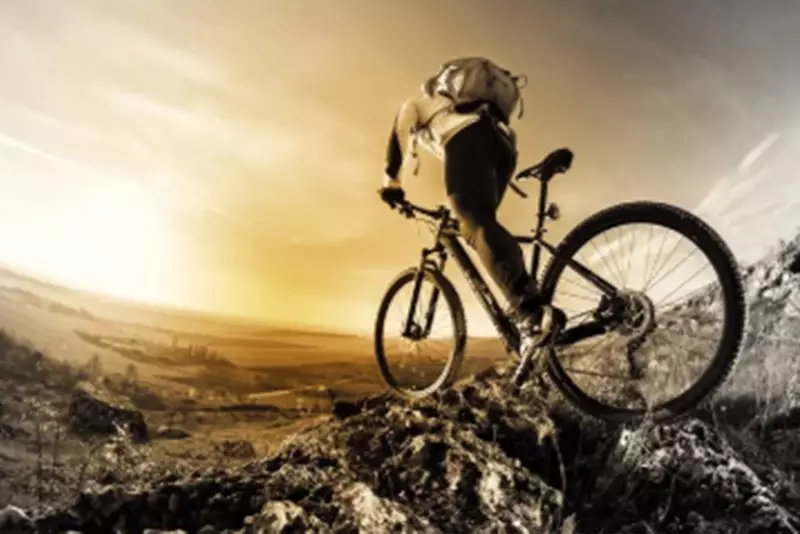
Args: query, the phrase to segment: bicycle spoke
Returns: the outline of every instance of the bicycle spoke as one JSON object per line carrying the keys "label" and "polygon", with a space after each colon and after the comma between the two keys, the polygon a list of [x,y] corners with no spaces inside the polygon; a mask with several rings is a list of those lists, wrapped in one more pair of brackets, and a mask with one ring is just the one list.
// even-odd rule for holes
{"label": "bicycle spoke", "polygon": [[[605,257],[602,253],[597,246],[597,245],[590,241],[590,244],[593,246],[601,260],[608,269],[610,274],[614,275],[615,277],[617,276],[611,268],[605,258]],[[620,281],[621,282],[618,278],[616,279]]]}
{"label": "bicycle spoke", "polygon": [[[579,251],[576,255],[577,260],[583,265],[587,268],[591,270],[594,262],[590,259],[583,257],[583,251]],[[588,288],[589,291],[597,293],[600,293],[599,289],[593,284],[589,286],[581,286]],[[580,280],[584,280],[586,279],[571,268],[570,273],[577,277]],[[608,272],[611,272],[610,268]],[[607,268],[609,266],[606,264]],[[597,247],[594,248],[597,250]]]}
{"label": "bicycle spoke", "polygon": [[645,292],[652,287],[654,287],[660,283],[665,278],[671,274],[679,267],[688,259],[692,257],[699,249],[696,249],[682,259],[679,263],[674,266],[660,277],[654,282],[650,285],[646,286],[644,290]]}
{"label": "bicycle spoke", "polygon": [[620,226],[615,230],[618,236],[615,242],[615,249],[619,256],[620,271],[623,278],[623,287],[629,287],[628,283],[630,271],[621,267],[626,264],[624,256],[625,255],[627,234]]}
{"label": "bicycle spoke", "polygon": [[625,285],[628,286],[628,280],[627,276],[630,275],[631,270],[632,260],[634,255],[636,239],[636,230],[635,227],[631,235],[631,242],[630,253],[628,257],[628,261],[627,272],[625,281]]}
{"label": "bicycle spoke", "polygon": [[[662,302],[671,295],[664,296],[662,300],[656,303],[656,307],[663,307],[663,309],[668,310],[672,308],[676,308],[683,304],[685,301],[689,301],[698,296],[708,291],[708,284],[695,290],[686,295],[682,295],[666,302]],[[706,268],[711,266],[709,264]]]}
{"label": "bicycle spoke", "polygon": [[[685,281],[682,284],[671,291],[665,296],[660,299],[654,306],[660,306],[662,302],[670,297],[697,277],[701,273],[711,265],[705,265],[696,271]],[[703,287],[699,289],[704,289]]]}
{"label": "bicycle spoke", "polygon": [[[652,282],[652,278],[656,278],[661,272],[664,267],[668,262],[669,260],[674,254],[677,249],[681,239],[679,237],[675,245],[667,256],[664,261],[653,274],[651,280]],[[645,286],[645,291],[650,287],[651,283],[649,281]]]}
{"label": "bicycle spoke", "polygon": [[585,296],[579,295],[573,294],[575,293],[564,292],[565,295],[576,299],[585,301],[590,302],[595,302],[595,299],[590,298]]}
{"label": "bicycle spoke", "polygon": [[649,270],[649,263],[650,255],[649,257],[650,249],[650,245],[652,241],[653,225],[649,225],[648,237],[647,242],[647,249],[645,255],[645,263],[642,274],[642,287],[646,286],[647,277]]}
{"label": "bicycle spoke", "polygon": [[590,294],[599,295],[603,294],[596,288],[590,288],[576,281],[564,279],[563,282],[568,283],[580,289],[581,289]]}
{"label": "bicycle spoke", "polygon": [[603,234],[604,239],[610,251],[611,257],[612,262],[617,270],[618,275],[618,279],[621,283],[624,287],[624,282],[622,278],[621,271],[617,263],[616,262],[616,258],[614,254],[613,248],[606,234]]}
{"label": "bicycle spoke", "polygon": [[[655,259],[651,267],[654,269],[657,264],[661,256],[664,246],[666,242],[666,237],[661,242]],[[647,271],[645,275],[645,287],[651,278],[650,275],[650,271]]]}

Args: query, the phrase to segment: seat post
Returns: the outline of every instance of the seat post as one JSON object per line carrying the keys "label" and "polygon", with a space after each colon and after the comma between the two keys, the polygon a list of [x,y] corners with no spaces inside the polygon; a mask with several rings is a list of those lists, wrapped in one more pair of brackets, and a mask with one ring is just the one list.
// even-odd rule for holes
{"label": "seat post", "polygon": [[546,215],[546,209],[548,197],[548,180],[543,177],[540,180],[540,192],[538,205],[537,222],[537,233],[540,232],[544,223]]}
{"label": "seat post", "polygon": [[537,241],[534,241],[532,250],[531,269],[530,273],[533,280],[536,281],[538,276],[541,247],[537,240],[542,237],[544,223],[546,215],[546,207],[548,192],[548,184],[546,180],[540,178],[540,190],[537,217],[537,223],[534,232],[534,237]]}

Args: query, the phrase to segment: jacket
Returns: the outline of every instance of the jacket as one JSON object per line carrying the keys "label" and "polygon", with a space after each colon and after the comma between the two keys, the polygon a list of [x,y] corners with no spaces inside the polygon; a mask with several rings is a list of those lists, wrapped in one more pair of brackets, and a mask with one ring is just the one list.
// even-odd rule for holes
{"label": "jacket", "polygon": [[[448,141],[459,132],[468,126],[479,121],[486,112],[486,106],[473,106],[467,111],[457,111],[447,97],[436,94],[432,96],[423,93],[421,96],[404,102],[395,117],[386,153],[384,186],[401,186],[400,174],[407,157],[417,157],[416,146],[422,146],[440,160],[444,161],[445,147]],[[502,121],[494,120],[495,125],[502,130],[514,151],[516,141],[515,132]]]}

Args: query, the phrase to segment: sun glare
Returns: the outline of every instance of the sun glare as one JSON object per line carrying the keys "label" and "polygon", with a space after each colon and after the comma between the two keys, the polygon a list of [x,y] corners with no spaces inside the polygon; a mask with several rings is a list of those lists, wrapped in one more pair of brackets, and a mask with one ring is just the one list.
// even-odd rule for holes
{"label": "sun glare", "polygon": [[31,222],[17,239],[23,242],[16,249],[20,255],[15,261],[34,273],[77,287],[120,297],[159,302],[171,299],[170,269],[175,253],[172,249],[169,220],[159,199],[135,182],[111,179],[104,183],[77,191],[73,198],[63,199],[55,208],[40,212],[41,220]]}

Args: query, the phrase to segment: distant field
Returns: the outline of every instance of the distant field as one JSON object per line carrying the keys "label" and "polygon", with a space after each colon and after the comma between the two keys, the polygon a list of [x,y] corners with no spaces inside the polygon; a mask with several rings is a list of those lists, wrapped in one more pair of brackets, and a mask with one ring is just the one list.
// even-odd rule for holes
{"label": "distant field", "polygon": [[[41,282],[0,269],[0,327],[56,358],[80,364],[97,354],[106,372],[124,372],[132,364],[136,366],[140,378],[158,383],[207,390],[222,390],[239,395],[266,393],[277,403],[291,403],[293,398],[313,398],[322,394],[318,387],[325,386],[339,396],[354,397],[379,391],[383,386],[377,373],[372,338],[341,333],[251,324],[225,318],[162,310],[93,295]],[[487,367],[502,352],[498,341],[490,339],[470,339],[464,370],[468,374]]]}

